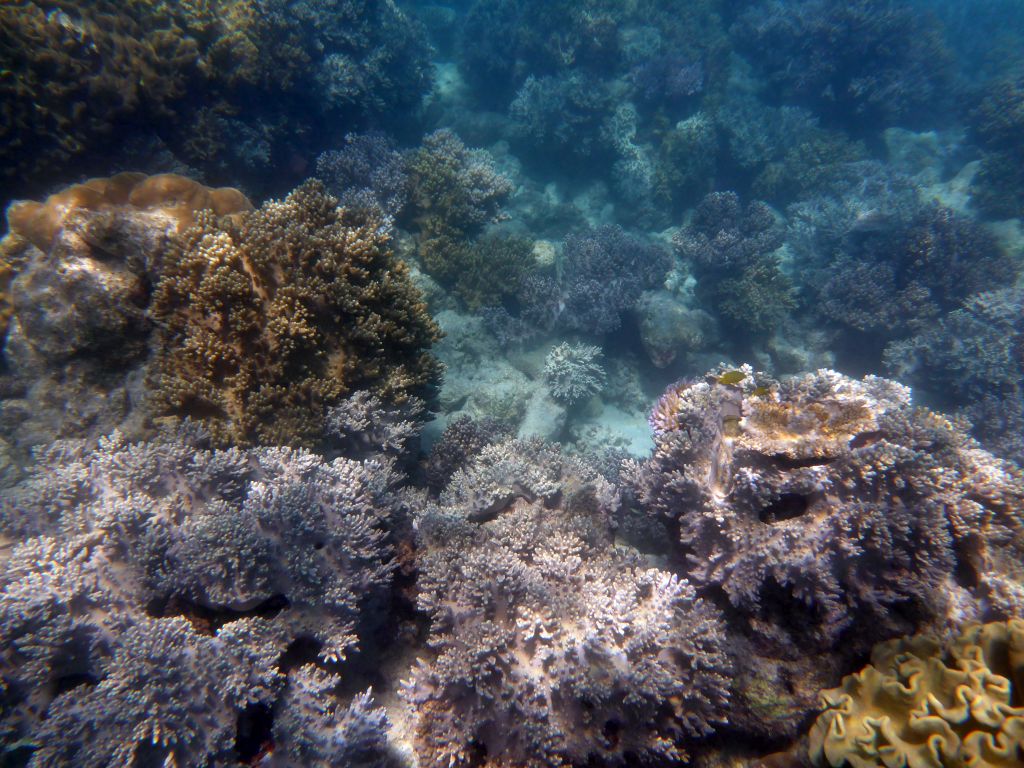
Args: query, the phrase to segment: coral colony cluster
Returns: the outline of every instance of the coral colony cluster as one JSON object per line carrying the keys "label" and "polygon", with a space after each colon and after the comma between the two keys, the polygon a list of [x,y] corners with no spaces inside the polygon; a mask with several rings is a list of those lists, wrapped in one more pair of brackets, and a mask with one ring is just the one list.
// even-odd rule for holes
{"label": "coral colony cluster", "polygon": [[0,165],[6,220],[0,250],[0,766],[35,768],[627,768],[1011,768],[1024,763],[1024,8],[1013,0],[436,0],[23,1],[0,4]]}

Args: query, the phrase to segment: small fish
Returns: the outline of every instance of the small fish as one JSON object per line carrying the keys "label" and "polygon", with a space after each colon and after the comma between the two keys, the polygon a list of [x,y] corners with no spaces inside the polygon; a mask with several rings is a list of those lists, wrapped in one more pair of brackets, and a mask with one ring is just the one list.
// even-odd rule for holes
{"label": "small fish", "polygon": [[737,370],[731,370],[724,373],[716,379],[718,383],[724,385],[736,385],[746,379],[746,375],[743,371]]}
{"label": "small fish", "polygon": [[877,209],[870,209],[859,214],[853,223],[850,231],[853,233],[871,233],[885,231],[893,227],[893,221],[891,216]]}
{"label": "small fish", "polygon": [[770,388],[766,386],[757,386],[751,393],[752,397],[760,398],[764,398],[770,396],[771,392]]}

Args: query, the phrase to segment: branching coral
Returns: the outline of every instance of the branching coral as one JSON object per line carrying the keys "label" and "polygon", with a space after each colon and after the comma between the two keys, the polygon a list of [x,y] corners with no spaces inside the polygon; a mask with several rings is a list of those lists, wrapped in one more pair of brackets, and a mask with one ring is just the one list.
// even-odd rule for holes
{"label": "branching coral", "polygon": [[322,153],[317,159],[317,175],[330,193],[338,197],[342,206],[360,208],[368,198],[388,216],[397,217],[408,202],[409,192],[409,182],[405,158],[385,135],[377,133],[363,134],[347,134],[343,148]]}
{"label": "branching coral", "polygon": [[517,295],[524,280],[534,263],[532,244],[528,239],[512,236],[487,235],[465,243],[445,238],[430,240],[421,253],[426,270],[441,281],[452,285],[455,292],[471,310],[484,306],[499,306],[503,300]]}
{"label": "branching coral", "polygon": [[935,19],[906,2],[891,3],[880,0],[800,0],[794,2],[760,0],[743,13],[733,31],[742,52],[750,57],[784,98],[804,100],[827,116],[852,123],[869,115],[889,120],[919,118],[944,106],[950,77],[950,57]]}
{"label": "branching coral", "polygon": [[431,400],[440,377],[439,365],[426,350],[440,334],[408,277],[406,266],[393,257],[388,236],[378,219],[349,217],[317,182],[309,182],[280,202],[271,202],[236,223],[205,215],[180,240],[155,291],[152,312],[160,327],[153,377],[157,410],[168,415],[197,418],[209,428],[216,444],[312,444],[320,439],[325,410],[351,391],[365,388],[399,404],[411,395]]}
{"label": "branching coral", "polygon": [[[387,594],[393,567],[385,531],[393,476],[385,464],[338,459],[328,463],[315,455],[286,449],[210,451],[197,436],[182,432],[147,443],[129,443],[117,434],[95,446],[69,442],[48,447],[30,478],[5,496],[0,514],[4,537],[20,543],[5,555],[0,587],[0,665],[5,685],[2,729],[38,745],[31,765],[175,764],[198,767],[232,758],[239,719],[250,705],[274,706],[287,672],[279,662],[295,642],[309,642],[320,660],[338,665],[356,641],[356,624],[372,625],[373,606]],[[276,728],[299,740],[316,725],[304,708],[281,716]],[[305,694],[303,708],[315,697],[322,712],[337,703],[328,685]],[[279,707],[302,703],[290,692]]]}
{"label": "branching coral", "polygon": [[525,280],[522,297],[524,317],[539,326],[548,329],[559,328],[593,334],[607,333],[620,327],[622,313],[634,306],[645,289],[663,277],[668,267],[668,254],[660,246],[644,242],[615,226],[605,226],[592,230],[567,235],[557,277],[535,275]]}
{"label": "branching coral", "polygon": [[685,573],[700,587],[723,591],[732,607],[767,646],[834,649],[836,642],[861,643],[946,620],[957,574],[980,612],[987,603],[1011,612],[1020,595],[996,596],[1020,545],[1023,519],[1015,507],[1024,496],[1024,484],[1018,472],[984,452],[947,419],[910,406],[908,389],[872,376],[858,382],[827,370],[778,383],[749,375],[737,385],[715,381],[673,386],[660,403],[651,421],[656,427],[656,453],[646,464],[630,470],[634,493],[643,506],[676,521],[689,563]]}
{"label": "branching coral", "polygon": [[698,296],[730,322],[749,332],[764,333],[771,331],[796,304],[791,280],[781,271],[775,251],[783,244],[782,232],[767,204],[756,202],[743,206],[735,192],[721,192],[707,195],[698,206],[691,224],[679,230],[672,239],[677,253],[690,264],[698,281]]}
{"label": "branching coral", "polygon": [[947,208],[934,205],[920,210],[906,225],[856,232],[846,240],[844,251],[828,268],[829,279],[821,288],[821,310],[830,318],[857,330],[891,337],[926,328],[944,312],[955,309],[962,300],[975,293],[1000,287],[1013,280],[1018,267],[989,232],[973,221]]}
{"label": "branching coral", "polygon": [[657,764],[685,759],[687,744],[709,733],[725,716],[730,665],[722,649],[722,627],[713,609],[695,596],[689,584],[613,546],[610,515],[618,500],[613,488],[591,468],[546,446],[512,441],[486,447],[477,462],[457,474],[442,496],[442,508],[427,508],[419,517],[421,589],[419,606],[431,616],[431,654],[416,666],[403,694],[417,707],[417,752],[424,766],[470,765],[481,753],[489,764],[524,768],[528,766]]}
{"label": "branching coral", "polygon": [[1024,214],[1024,138],[1024,77],[1016,80],[993,82],[972,117],[972,129],[977,140],[984,150],[978,175],[972,188],[972,200],[981,211],[992,216],[1008,218]]}
{"label": "branching coral", "polygon": [[908,637],[879,644],[872,650],[871,663],[858,673],[845,677],[839,687],[821,692],[824,709],[810,732],[809,753],[815,764],[822,766],[865,768],[900,765],[922,768],[967,765],[983,768],[1009,768],[1024,761],[1024,712],[1020,688],[1024,683],[1024,620],[1014,619],[1004,622],[967,625],[948,646],[929,636]]}
{"label": "branching coral", "polygon": [[549,353],[546,359],[543,373],[552,396],[557,400],[569,405],[588,398],[603,389],[606,378],[605,372],[599,361],[602,356],[601,348],[591,345],[562,343],[554,347]]}

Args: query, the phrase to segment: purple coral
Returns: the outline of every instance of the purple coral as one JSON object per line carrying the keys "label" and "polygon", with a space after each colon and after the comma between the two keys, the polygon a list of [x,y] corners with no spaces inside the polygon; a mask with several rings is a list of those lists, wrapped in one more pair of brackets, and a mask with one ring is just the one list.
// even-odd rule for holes
{"label": "purple coral", "polygon": [[361,209],[374,202],[388,217],[396,218],[407,203],[410,185],[405,159],[391,140],[381,133],[355,134],[350,133],[345,136],[345,143],[343,149],[326,151],[317,158],[316,175],[325,185],[330,193],[338,198],[341,206]]}
{"label": "purple coral", "polygon": [[631,236],[616,226],[605,226],[566,236],[558,277],[536,276],[527,279],[522,293],[523,313],[527,320],[546,329],[559,328],[603,335],[620,327],[622,312],[633,307],[643,291],[663,277],[668,268],[668,253],[662,248]]}
{"label": "purple coral", "polygon": [[[210,451],[195,429],[143,443],[130,443],[117,434],[95,445],[64,443],[46,450],[30,478],[5,496],[0,513],[4,534],[22,542],[5,556],[0,581],[0,667],[6,684],[2,727],[41,745],[32,765],[77,764],[92,766],[139,763],[199,766],[222,762],[234,749],[238,721],[250,705],[274,706],[287,673],[277,665],[287,649],[300,640],[323,662],[337,667],[357,641],[357,627],[372,627],[374,610],[388,592],[394,566],[385,530],[394,476],[381,461],[325,460],[311,453],[283,448]],[[80,682],[65,692],[61,680]],[[322,707],[334,707],[334,697],[322,699]]]}
{"label": "purple coral", "polygon": [[[743,618],[764,648],[835,648],[841,637],[859,646],[925,625],[943,625],[952,600],[984,612],[990,584],[1004,581],[995,562],[1018,546],[1005,531],[1021,530],[1022,518],[1014,508],[1024,493],[1021,477],[981,450],[946,419],[910,406],[909,389],[871,376],[859,382],[826,370],[767,386],[761,378],[734,385],[705,382],[670,391],[653,419],[661,428],[654,457],[630,471],[633,491],[641,506],[677,522],[683,552],[690,562],[684,573],[700,587],[724,593],[731,610]],[[958,566],[974,568],[977,591],[967,596],[952,584]],[[1002,610],[1010,610],[1019,596],[1005,600]],[[990,554],[982,558],[974,551],[979,545]],[[987,489],[979,494],[979,477]]]}
{"label": "purple coral", "polygon": [[437,508],[426,508],[419,518],[421,589],[419,603],[431,618],[431,654],[419,662],[403,693],[417,707],[416,746],[421,762],[428,765],[461,764],[480,748],[495,762],[510,765],[623,765],[635,761],[655,763],[685,760],[687,746],[710,732],[726,716],[730,662],[723,651],[724,629],[712,607],[698,598],[687,582],[613,546],[611,515],[617,504],[616,492],[594,469],[543,444],[510,441],[485,448],[477,462],[456,475]]}

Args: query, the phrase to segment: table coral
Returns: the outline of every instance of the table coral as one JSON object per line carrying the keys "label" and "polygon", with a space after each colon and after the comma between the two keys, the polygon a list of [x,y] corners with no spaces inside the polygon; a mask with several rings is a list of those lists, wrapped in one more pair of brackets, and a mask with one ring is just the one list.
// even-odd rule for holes
{"label": "table coral", "polygon": [[271,202],[235,223],[206,214],[180,239],[154,294],[151,311],[159,326],[153,377],[157,410],[163,414],[197,419],[207,426],[217,444],[313,444],[322,437],[324,410],[355,389],[368,389],[399,404],[412,395],[431,401],[439,384],[440,366],[427,350],[440,334],[410,280],[406,266],[392,255],[389,236],[379,219],[350,217],[318,182],[308,182],[282,201]]}
{"label": "table coral", "polygon": [[968,625],[948,646],[926,635],[886,641],[873,648],[871,663],[858,673],[845,677],[839,687],[822,692],[823,711],[810,732],[809,756],[819,766],[866,768],[905,766],[909,768],[943,768],[947,766],[973,766],[977,768],[1010,768],[1024,762],[1024,620],[1014,619],[1004,622]]}
{"label": "table coral", "polygon": [[427,506],[419,516],[420,607],[431,617],[430,654],[419,661],[405,687],[404,696],[417,707],[417,753],[423,766],[483,765],[524,768],[541,766],[662,764],[685,759],[687,745],[711,732],[726,717],[730,663],[723,649],[723,627],[715,611],[683,580],[613,545],[611,515],[619,501],[613,487],[584,462],[561,455],[556,447],[537,442],[507,441],[484,448],[476,462],[458,471],[442,494],[440,507]]}

